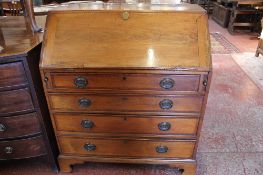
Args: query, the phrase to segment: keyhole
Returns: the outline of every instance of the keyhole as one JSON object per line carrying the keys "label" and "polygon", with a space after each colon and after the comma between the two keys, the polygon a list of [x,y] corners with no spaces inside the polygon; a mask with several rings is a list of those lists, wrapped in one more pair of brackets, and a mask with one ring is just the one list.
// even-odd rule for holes
{"label": "keyhole", "polygon": [[128,78],[124,77],[121,79],[125,80]]}

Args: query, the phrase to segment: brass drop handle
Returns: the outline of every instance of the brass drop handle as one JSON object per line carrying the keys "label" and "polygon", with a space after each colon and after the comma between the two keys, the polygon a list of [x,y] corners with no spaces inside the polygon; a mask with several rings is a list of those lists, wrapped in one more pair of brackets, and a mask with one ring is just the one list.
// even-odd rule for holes
{"label": "brass drop handle", "polygon": [[91,106],[92,103],[91,100],[85,98],[81,98],[81,100],[80,98],[78,102],[80,107],[86,108],[90,106]]}
{"label": "brass drop handle", "polygon": [[88,83],[87,79],[83,77],[76,77],[74,81],[75,86],[78,88],[86,88]]}
{"label": "brass drop handle", "polygon": [[173,88],[175,84],[174,80],[170,78],[165,78],[161,80],[160,83],[160,87],[162,87],[162,88],[167,90]]}
{"label": "brass drop handle", "polygon": [[156,148],[156,152],[159,153],[164,153],[168,152],[168,147],[166,146],[157,146]]}
{"label": "brass drop handle", "polygon": [[158,124],[158,126],[159,130],[163,131],[167,131],[171,128],[171,124],[168,122],[162,122]]}
{"label": "brass drop handle", "polygon": [[84,120],[81,122],[81,126],[84,128],[91,129],[94,125],[94,123],[90,120]]}
{"label": "brass drop handle", "polygon": [[173,106],[173,101],[168,99],[163,99],[165,100],[160,101],[159,105],[161,109],[171,109]]}
{"label": "brass drop handle", "polygon": [[8,146],[4,148],[4,152],[7,154],[12,154],[13,152],[13,148],[10,146]]}
{"label": "brass drop handle", "polygon": [[88,143],[84,145],[84,148],[88,151],[95,151],[96,149],[96,145],[94,144]]}
{"label": "brass drop handle", "polygon": [[6,126],[5,125],[0,123],[0,132],[2,132],[6,131]]}

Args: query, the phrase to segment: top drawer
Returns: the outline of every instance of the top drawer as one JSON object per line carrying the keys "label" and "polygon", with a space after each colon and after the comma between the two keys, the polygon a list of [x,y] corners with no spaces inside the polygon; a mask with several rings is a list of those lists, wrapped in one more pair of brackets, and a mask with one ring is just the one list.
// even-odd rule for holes
{"label": "top drawer", "polygon": [[21,62],[14,62],[12,63],[0,64],[0,89],[3,88],[14,86],[18,86],[27,84],[27,80],[23,65],[23,63]]}
{"label": "top drawer", "polygon": [[118,74],[110,73],[112,74],[103,74],[81,73],[51,73],[51,82],[48,86],[54,89],[61,89],[82,90],[86,89],[95,90],[142,90],[165,91],[173,91],[194,92],[198,91],[200,79],[200,75],[176,75],[154,74],[126,74],[122,73]]}

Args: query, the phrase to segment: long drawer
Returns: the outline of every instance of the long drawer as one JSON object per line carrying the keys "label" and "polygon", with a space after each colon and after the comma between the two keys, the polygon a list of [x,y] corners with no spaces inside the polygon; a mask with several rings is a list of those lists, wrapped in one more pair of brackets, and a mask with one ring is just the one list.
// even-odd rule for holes
{"label": "long drawer", "polygon": [[154,116],[140,116],[118,115],[92,115],[70,114],[54,114],[53,116],[55,121],[56,129],[59,131],[71,131],[75,132],[98,133],[117,133],[148,134],[175,134],[182,135],[187,134],[192,135],[196,135],[197,127],[199,118],[193,118],[179,117],[177,118],[169,116],[162,117]]}
{"label": "long drawer", "polygon": [[29,111],[34,109],[34,107],[30,92],[31,91],[27,88],[25,88],[23,89],[16,90],[10,91],[6,91],[0,92],[0,116],[6,114],[12,114],[18,112]]}
{"label": "long drawer", "polygon": [[46,154],[44,141],[42,136],[38,136],[33,138],[25,139],[10,141],[1,141],[0,144],[0,160],[13,159],[26,158],[38,156]]}
{"label": "long drawer", "polygon": [[19,86],[27,84],[27,80],[26,75],[24,69],[23,63],[21,62],[12,62],[14,63],[10,63],[0,64],[0,89],[3,88],[17,86]]}
{"label": "long drawer", "polygon": [[98,95],[84,94],[50,94],[49,98],[51,106],[53,110],[68,111],[95,111],[114,112],[118,111],[149,112],[200,112],[203,100],[203,96],[160,96],[162,95],[154,96],[127,95],[116,95],[102,94]]}
{"label": "long drawer", "polygon": [[106,139],[98,138],[92,138],[88,139],[82,138],[60,137],[59,142],[62,154],[84,155],[95,156],[110,156],[133,157],[138,157],[161,158],[192,158],[193,154],[195,143],[194,141],[183,141],[169,140],[171,141],[165,140],[152,140],[144,139],[138,140],[122,139],[104,138]]}
{"label": "long drawer", "polygon": [[40,125],[36,115],[38,114],[34,113],[31,113],[29,114],[21,115],[9,117],[1,117],[0,120],[0,139],[9,138],[19,137],[31,135],[40,133],[41,131]]}
{"label": "long drawer", "polygon": [[107,74],[78,73],[77,73],[51,73],[51,79],[50,88],[55,89],[73,89],[71,90],[78,89],[83,90],[87,89],[104,90],[142,90],[165,91],[173,91],[194,92],[198,91],[200,79],[201,75],[197,74],[193,75],[176,75],[148,74],[115,74],[111,73]]}

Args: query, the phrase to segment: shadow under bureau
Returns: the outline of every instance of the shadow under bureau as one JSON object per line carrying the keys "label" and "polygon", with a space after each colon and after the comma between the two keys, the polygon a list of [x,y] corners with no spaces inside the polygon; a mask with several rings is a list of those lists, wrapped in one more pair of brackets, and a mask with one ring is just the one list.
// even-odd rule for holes
{"label": "shadow under bureau", "polygon": [[62,172],[71,172],[71,165],[86,162],[104,162],[158,164],[169,165],[186,175],[195,175],[196,163],[196,151],[206,103],[211,76],[211,66],[209,32],[207,26],[207,15],[201,7],[195,5],[183,4],[177,6],[144,4],[139,7],[135,4],[107,4],[97,5],[93,3],[82,3],[81,5],[67,6],[50,12],[48,16],[40,66],[45,91],[60,152],[58,159]]}
{"label": "shadow under bureau", "polygon": [[[53,132],[52,130],[50,118],[39,71],[39,64],[42,36],[44,34],[31,33],[26,27],[24,17],[20,16],[13,17],[9,16],[7,17],[0,18],[0,44],[2,48],[0,52],[0,161],[38,157],[41,156],[45,156],[52,166],[54,171],[58,171],[56,162],[57,150],[56,144]],[[45,16],[37,18],[40,22],[45,21]]]}

